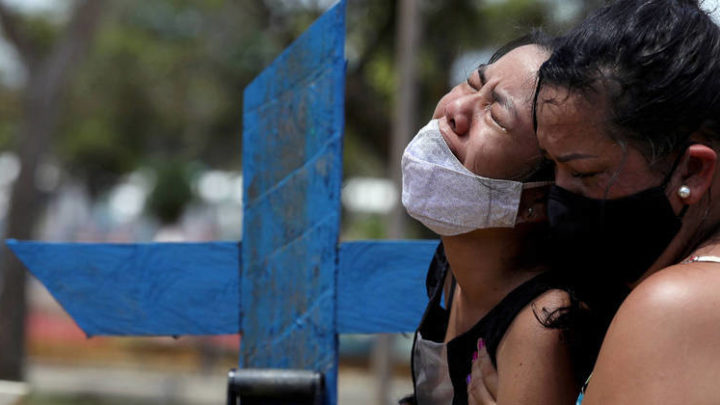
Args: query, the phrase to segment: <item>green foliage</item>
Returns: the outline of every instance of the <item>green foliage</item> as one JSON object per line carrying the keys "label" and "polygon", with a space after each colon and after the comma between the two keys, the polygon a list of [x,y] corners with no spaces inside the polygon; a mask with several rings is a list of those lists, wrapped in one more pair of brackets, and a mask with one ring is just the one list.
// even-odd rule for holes
{"label": "green foliage", "polygon": [[0,145],[0,150],[7,150],[14,147],[14,142],[20,115],[20,104],[17,92],[12,90],[0,88],[0,118]]}
{"label": "green foliage", "polygon": [[386,176],[384,160],[370,149],[369,145],[365,142],[362,142],[362,136],[353,132],[354,128],[348,128],[345,135],[343,159],[343,173],[358,173],[365,176],[378,177],[382,177]]}
{"label": "green foliage", "polygon": [[13,149],[14,145],[15,138],[15,134],[17,130],[17,127],[14,121],[8,120],[0,120],[0,151]]}
{"label": "green foliage", "polygon": [[387,222],[384,216],[376,214],[367,214],[363,215],[347,216],[346,215],[347,223],[343,230],[342,239],[347,240],[374,239],[384,239],[387,235]]}
{"label": "green foliage", "polygon": [[[77,170],[76,174],[85,178],[87,186],[93,195],[98,195],[104,188],[112,184],[117,177],[132,170],[137,164],[137,156],[132,146],[127,143],[120,133],[112,130],[107,121],[98,116],[92,116],[73,122],[72,129],[73,136],[68,138],[61,146],[60,156],[68,161],[72,161],[75,165],[68,165],[67,170]],[[78,168],[81,164],[83,169]]]}
{"label": "green foliage", "polygon": [[192,199],[189,171],[186,164],[176,160],[172,160],[163,163],[161,167],[157,170],[156,183],[154,188],[149,197],[148,202],[146,207],[150,214],[157,218],[164,224],[172,224],[177,222],[181,217],[185,207]]}
{"label": "green foliage", "polygon": [[[96,41],[63,101],[62,120],[54,140],[55,152],[66,169],[86,182],[94,197],[101,194],[129,172],[164,160],[204,162],[209,167],[235,171],[241,167],[242,96],[244,87],[323,11],[286,0],[152,0],[109,1]],[[398,77],[395,69],[396,3],[385,0],[349,0],[348,13],[345,167],[347,175],[386,176],[393,105]],[[428,120],[438,99],[448,90],[448,69],[456,57],[469,50],[492,49],[538,25],[554,30],[548,1],[512,0],[489,2],[477,0],[458,0],[450,2],[423,1],[421,8],[421,48],[418,54],[418,100],[417,129]],[[14,91],[0,88],[0,149],[12,147],[22,99]],[[58,37],[57,22],[43,16],[26,17],[21,29],[29,32],[36,49],[44,50]],[[162,218],[171,219],[164,208],[157,211]],[[188,197],[179,192],[182,202]],[[178,192],[170,186],[168,193]]]}
{"label": "green foliage", "polygon": [[367,64],[365,75],[365,79],[374,92],[384,99],[389,100],[393,98],[393,93],[395,89],[395,85],[397,78],[395,77],[394,62],[392,58],[393,55],[383,52]]}
{"label": "green foliage", "polygon": [[0,151],[10,149],[12,142],[15,128],[12,124],[6,123],[0,123]]}
{"label": "green foliage", "polygon": [[93,50],[70,91],[56,147],[66,168],[86,181],[94,195],[99,194],[135,168],[148,162],[171,157],[188,161],[203,160],[212,166],[239,167],[242,89],[277,54],[283,45],[268,35],[254,18],[251,1],[233,2],[152,1],[131,0],[114,3],[99,34]]}
{"label": "green foliage", "polygon": [[36,54],[46,54],[52,47],[58,35],[59,30],[57,24],[52,20],[42,16],[32,16],[26,18],[22,27],[22,33],[32,44]]}
{"label": "green foliage", "polygon": [[546,5],[535,0],[508,0],[502,4],[488,6],[483,8],[484,30],[489,33],[496,33],[495,37],[498,45],[506,41],[515,37],[520,36],[528,32],[530,28],[541,27],[548,28],[549,16],[549,11]]}

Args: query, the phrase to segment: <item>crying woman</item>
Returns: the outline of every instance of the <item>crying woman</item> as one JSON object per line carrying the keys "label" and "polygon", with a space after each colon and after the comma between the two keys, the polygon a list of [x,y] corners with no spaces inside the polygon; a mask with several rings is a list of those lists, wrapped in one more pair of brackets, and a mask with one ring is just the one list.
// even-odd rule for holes
{"label": "crying woman", "polygon": [[[543,254],[547,238],[546,197],[554,174],[540,153],[534,133],[531,110],[538,68],[552,52],[551,41],[537,32],[508,44],[440,100],[431,121],[409,142],[402,159],[403,183],[402,202],[410,215],[441,236],[442,241],[431,263],[427,277],[429,303],[415,336],[412,364],[416,404],[462,404],[487,401],[472,395],[490,395],[497,404],[574,404],[594,360],[600,340],[584,305],[579,304],[571,282],[552,271]],[[479,352],[488,357],[498,376],[482,390],[474,390],[472,385],[489,383],[469,376]]]}

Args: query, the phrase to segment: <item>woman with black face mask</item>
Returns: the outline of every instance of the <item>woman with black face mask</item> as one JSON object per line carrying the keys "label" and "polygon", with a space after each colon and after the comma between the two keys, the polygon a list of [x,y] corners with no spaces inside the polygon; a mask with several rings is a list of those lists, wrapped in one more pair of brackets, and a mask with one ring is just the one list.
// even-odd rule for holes
{"label": "woman with black face mask", "polygon": [[720,397],[720,259],[720,164],[720,30],[694,0],[621,0],[599,11],[569,33],[540,70],[535,109],[538,142],[544,154],[556,163],[556,183],[549,195],[548,212],[557,266],[583,284],[586,292],[601,291],[595,287],[609,280],[621,281],[633,289],[618,311],[608,331],[582,404],[685,404],[716,403]]}

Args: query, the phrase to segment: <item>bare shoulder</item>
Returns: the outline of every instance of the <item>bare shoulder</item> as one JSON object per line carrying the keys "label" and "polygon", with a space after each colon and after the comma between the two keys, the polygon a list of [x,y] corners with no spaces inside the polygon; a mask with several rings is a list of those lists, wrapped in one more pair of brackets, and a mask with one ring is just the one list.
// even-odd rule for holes
{"label": "bare shoulder", "polygon": [[552,327],[552,321],[556,315],[571,303],[568,293],[562,290],[553,289],[545,292],[536,298],[518,313],[506,332],[498,347],[498,363],[501,364],[503,359],[538,359],[539,364],[549,365],[558,362],[564,362],[569,355],[564,339],[562,330]]}
{"label": "bare shoulder", "polygon": [[[619,345],[638,345],[650,351],[661,350],[671,350],[691,338],[695,342],[694,347],[698,347],[699,339],[711,337],[720,339],[720,294],[716,294],[720,286],[720,264],[702,263],[695,263],[684,265],[677,265],[661,270],[640,283],[630,294],[620,307],[611,325],[604,346]],[[653,356],[654,361],[660,361],[659,356]]]}
{"label": "bare shoulder", "polygon": [[653,275],[639,284],[621,306],[612,323],[604,341],[585,400],[589,404],[614,403],[620,404],[629,403],[692,403],[696,400],[720,397],[720,387],[715,383],[720,377],[720,327],[720,296],[716,293],[720,285],[720,264],[694,263],[669,267]]}
{"label": "bare shoulder", "polygon": [[550,327],[554,318],[566,308],[571,305],[571,300],[569,295],[566,291],[558,289],[553,289],[545,292],[537,297],[520,311],[508,330],[505,337],[508,341],[512,341],[516,339],[527,344],[529,338],[535,339],[536,344],[554,344],[558,343],[558,337],[561,331],[555,328]]}
{"label": "bare shoulder", "polygon": [[497,357],[499,383],[498,396],[498,404],[506,403],[541,404],[574,404],[574,400],[577,396],[578,388],[574,379],[569,350],[562,331],[548,326],[546,319],[558,310],[570,305],[570,296],[563,290],[549,290],[538,297],[520,311],[509,327],[498,348]]}
{"label": "bare shoulder", "polygon": [[[720,314],[718,310],[720,303],[720,294],[716,294],[720,286],[720,263],[693,263],[689,264],[671,266],[656,273],[640,283],[631,293],[622,305],[614,322],[616,324],[642,322],[647,323],[662,320],[665,325],[670,322],[678,326],[689,326],[697,322],[720,321]],[[662,328],[668,333],[672,334],[677,331],[672,329]]]}

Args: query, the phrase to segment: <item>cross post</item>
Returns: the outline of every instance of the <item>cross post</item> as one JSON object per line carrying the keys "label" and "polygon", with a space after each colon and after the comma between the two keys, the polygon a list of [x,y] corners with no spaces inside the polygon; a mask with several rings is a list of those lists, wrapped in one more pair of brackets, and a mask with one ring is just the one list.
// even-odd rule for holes
{"label": "cross post", "polygon": [[419,322],[426,300],[423,278],[438,241],[371,241],[339,243],[345,76],[345,0],[341,1],[322,16],[247,87],[244,94],[243,129],[243,242],[112,244],[52,243],[7,240],[8,246],[53,295],[89,337],[97,335],[130,336],[242,334],[239,366],[249,368],[276,368],[310,370],[322,373],[325,380],[324,404],[337,403],[338,334],[346,333],[392,333],[413,331]]}

